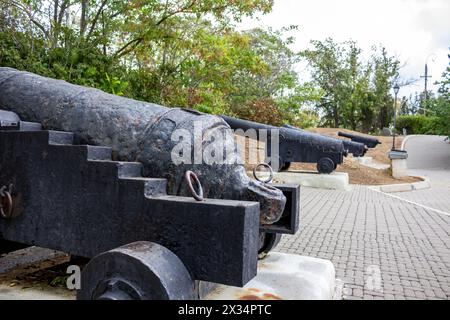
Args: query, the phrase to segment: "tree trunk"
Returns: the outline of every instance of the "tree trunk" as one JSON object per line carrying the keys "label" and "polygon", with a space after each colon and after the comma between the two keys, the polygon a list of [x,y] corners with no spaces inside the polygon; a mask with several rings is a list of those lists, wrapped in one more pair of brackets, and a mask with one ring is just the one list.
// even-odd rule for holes
{"label": "tree trunk", "polygon": [[54,0],[54,4],[53,19],[51,27],[51,36],[52,48],[54,48],[56,47],[57,39],[57,33],[58,26],[57,28],[58,20],[58,16],[59,0]]}
{"label": "tree trunk", "polygon": [[336,104],[334,107],[333,105],[333,110],[334,124],[335,128],[339,128],[339,119],[338,108]]}
{"label": "tree trunk", "polygon": [[83,37],[85,33],[87,24],[86,17],[87,19],[88,1],[89,0],[82,0],[81,5],[81,11],[80,30],[80,35]]}

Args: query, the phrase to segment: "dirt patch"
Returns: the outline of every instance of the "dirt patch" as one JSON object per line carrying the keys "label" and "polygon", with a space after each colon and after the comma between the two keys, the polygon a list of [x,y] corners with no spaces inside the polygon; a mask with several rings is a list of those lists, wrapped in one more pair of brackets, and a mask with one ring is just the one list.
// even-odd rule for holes
{"label": "dirt patch", "polygon": [[0,284],[15,288],[16,286],[22,290],[30,289],[30,288],[42,290],[50,290],[55,293],[59,293],[63,295],[71,296],[74,295],[74,291],[67,289],[66,282],[70,274],[67,274],[67,268],[71,265],[78,265],[82,269],[88,260],[84,258],[73,258],[68,262],[33,272],[32,273],[12,274],[0,280]]}
{"label": "dirt patch", "polygon": [[[377,169],[361,165],[353,160],[349,157],[345,158],[343,164],[339,165],[336,170],[338,172],[347,172],[349,175],[349,181],[351,184],[370,185],[396,184],[417,182],[423,180],[417,177],[407,177],[399,179],[396,179],[391,176],[390,169]],[[388,154],[392,147],[392,137],[380,136],[371,136],[380,140],[382,142],[376,148],[370,149],[365,156],[372,157],[374,162],[385,164],[390,164],[390,160]],[[336,138],[339,138],[336,132],[341,131],[361,135],[363,134],[349,130],[332,128],[313,128],[308,131]],[[290,169],[295,170],[311,170],[316,171],[316,164],[298,163],[292,163]],[[253,148],[250,148],[253,157],[257,157],[261,162],[263,151],[261,148],[257,150]],[[396,136],[396,148],[400,149],[404,136]],[[246,165],[247,170],[251,170],[254,166],[250,165]],[[248,152],[246,158],[246,163],[249,163]],[[259,156],[255,155],[259,152]]]}

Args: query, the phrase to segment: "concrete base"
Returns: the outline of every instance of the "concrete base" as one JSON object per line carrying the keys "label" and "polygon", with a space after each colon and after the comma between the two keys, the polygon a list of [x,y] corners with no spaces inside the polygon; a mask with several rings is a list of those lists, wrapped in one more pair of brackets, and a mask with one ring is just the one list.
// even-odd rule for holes
{"label": "concrete base", "polygon": [[76,300],[76,295],[75,291],[70,291],[66,289],[60,288],[40,287],[42,288],[17,285],[13,285],[14,283],[13,281],[10,285],[0,284],[0,300]]}
{"label": "concrete base", "polygon": [[[338,190],[350,190],[348,173],[340,172],[334,172],[330,174],[320,174],[316,172],[310,171],[293,171],[287,171],[274,173],[273,182],[278,183],[296,184],[307,187]],[[264,173],[262,172],[257,175],[259,176],[262,175],[263,177]]]}
{"label": "concrete base", "polygon": [[[292,254],[272,252],[264,259],[258,262],[258,275],[243,288],[219,285],[204,298],[208,300],[255,300],[264,299],[315,300],[330,300],[335,298],[336,287],[335,270],[332,261]],[[76,298],[76,293],[63,288],[56,288],[38,284],[9,282],[0,283],[0,300],[72,300]]]}
{"label": "concrete base", "polygon": [[292,254],[288,254],[272,252],[264,259],[259,262],[257,276],[253,279],[243,288],[220,285],[207,296],[206,299],[213,300],[258,300],[262,299],[269,300],[333,300],[336,286],[335,271],[332,261]]}
{"label": "concrete base", "polygon": [[392,176],[395,178],[400,178],[408,176],[407,167],[407,159],[391,159],[391,164]]}
{"label": "concrete base", "polygon": [[386,164],[374,162],[372,157],[368,157],[366,156],[364,157],[357,157],[351,158],[353,157],[347,158],[353,160],[361,165],[382,170],[387,169],[391,166],[388,164]]}

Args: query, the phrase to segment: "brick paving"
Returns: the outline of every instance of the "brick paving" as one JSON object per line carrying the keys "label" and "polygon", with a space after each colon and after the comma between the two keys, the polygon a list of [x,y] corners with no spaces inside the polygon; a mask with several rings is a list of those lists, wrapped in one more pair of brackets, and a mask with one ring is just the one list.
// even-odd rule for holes
{"label": "brick paving", "polygon": [[410,175],[426,176],[431,182],[431,189],[417,190],[410,192],[404,192],[392,193],[395,195],[404,199],[418,203],[440,211],[448,213],[450,215],[450,170],[425,169],[427,170],[409,170]]}
{"label": "brick paving", "polygon": [[[276,250],[332,260],[335,266],[337,278],[345,282],[342,290],[344,299],[450,299],[450,216],[436,212],[361,186],[354,186],[352,191],[342,191],[302,188],[301,197],[300,230],[295,236],[284,236]],[[450,203],[450,198],[445,199]]]}

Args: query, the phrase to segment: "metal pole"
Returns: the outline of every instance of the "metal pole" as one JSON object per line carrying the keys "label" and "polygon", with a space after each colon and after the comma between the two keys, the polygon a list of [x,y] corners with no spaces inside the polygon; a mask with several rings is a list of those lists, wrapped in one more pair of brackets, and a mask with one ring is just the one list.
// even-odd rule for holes
{"label": "metal pole", "polygon": [[397,92],[395,92],[394,107],[394,122],[393,135],[393,139],[392,150],[395,150],[395,144],[396,128],[396,106],[397,96]]}
{"label": "metal pole", "polygon": [[424,113],[426,116],[426,110],[428,107],[428,92],[427,88],[428,76],[428,67],[426,63],[425,65],[425,88],[424,86],[425,92],[425,98]]}
{"label": "metal pole", "polygon": [[428,54],[425,65],[425,72],[424,76],[421,76],[421,78],[424,78],[424,102],[421,106],[424,114],[426,115],[426,112],[428,108],[428,78],[430,78],[433,76],[429,75],[428,74],[428,60],[431,56],[436,55],[433,53],[429,55]]}

